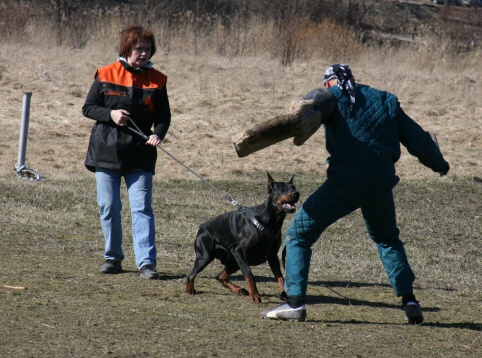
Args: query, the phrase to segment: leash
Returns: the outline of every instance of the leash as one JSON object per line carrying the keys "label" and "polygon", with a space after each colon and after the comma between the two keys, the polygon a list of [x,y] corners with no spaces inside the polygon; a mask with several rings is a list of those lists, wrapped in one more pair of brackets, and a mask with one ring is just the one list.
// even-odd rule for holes
{"label": "leash", "polygon": [[[221,195],[227,200],[231,202],[235,207],[241,206],[238,201],[234,200],[233,198],[216,187],[197,173],[183,163],[166,150],[159,145],[158,144],[157,148],[164,152],[167,155],[199,179]],[[143,133],[140,129],[130,117],[128,117],[128,121],[134,128],[127,126],[127,129],[143,138],[146,141],[148,141],[149,137]]]}

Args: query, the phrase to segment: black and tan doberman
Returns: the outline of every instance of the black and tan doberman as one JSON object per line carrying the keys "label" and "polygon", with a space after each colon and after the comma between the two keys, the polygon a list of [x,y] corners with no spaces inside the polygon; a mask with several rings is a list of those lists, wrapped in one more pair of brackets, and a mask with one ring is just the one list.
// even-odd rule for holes
{"label": "black and tan doberman", "polygon": [[[299,193],[293,184],[293,176],[289,182],[276,182],[268,172],[268,189],[269,197],[260,205],[252,207],[243,207],[237,210],[217,216],[200,225],[194,245],[196,258],[193,269],[187,277],[186,284],[186,292],[192,295],[196,293],[194,286],[195,277],[210,263],[215,259],[219,259],[225,268],[215,277],[223,286],[240,295],[249,295],[251,302],[260,303],[261,299],[250,266],[255,266],[268,262],[281,291],[283,291],[284,281],[281,270],[278,252],[281,245],[281,234],[283,223],[287,213],[293,213],[296,209],[296,204],[299,199]],[[230,282],[228,277],[240,269],[247,283],[248,291]]]}

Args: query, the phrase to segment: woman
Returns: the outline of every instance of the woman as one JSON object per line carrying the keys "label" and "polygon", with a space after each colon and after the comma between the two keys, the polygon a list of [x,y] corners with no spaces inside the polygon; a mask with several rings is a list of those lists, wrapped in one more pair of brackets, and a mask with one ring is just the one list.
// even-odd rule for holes
{"label": "woman", "polygon": [[[159,279],[156,269],[155,225],[152,207],[152,177],[155,173],[157,154],[156,146],[162,142],[169,128],[171,116],[166,86],[167,76],[154,69],[150,60],[156,51],[155,38],[151,32],[141,27],[134,26],[121,31],[118,61],[105,67],[98,69],[82,110],[84,116],[96,121],[92,129],[85,163],[86,168],[96,174],[97,199],[100,210],[100,219],[105,241],[104,261],[100,267],[101,273],[114,274],[122,272],[121,262],[124,258],[122,247],[123,233],[122,235],[120,185],[123,177],[127,187],[132,218],[132,231],[136,264],[140,271],[140,278]],[[146,141],[128,129],[130,118],[150,138]]]}

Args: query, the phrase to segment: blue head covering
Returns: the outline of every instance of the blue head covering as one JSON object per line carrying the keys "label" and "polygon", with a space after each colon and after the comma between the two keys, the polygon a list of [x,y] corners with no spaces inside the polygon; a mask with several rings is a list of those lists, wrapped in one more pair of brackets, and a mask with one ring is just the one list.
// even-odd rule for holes
{"label": "blue head covering", "polygon": [[335,64],[327,68],[325,72],[324,79],[325,85],[328,80],[337,79],[338,81],[338,86],[342,92],[346,92],[350,95],[351,108],[352,110],[355,103],[355,80],[350,69],[349,65],[343,64]]}

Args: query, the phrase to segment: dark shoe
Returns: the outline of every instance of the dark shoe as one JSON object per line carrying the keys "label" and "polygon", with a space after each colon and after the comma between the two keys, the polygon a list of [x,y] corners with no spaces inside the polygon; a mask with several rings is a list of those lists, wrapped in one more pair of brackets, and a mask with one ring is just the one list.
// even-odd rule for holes
{"label": "dark shoe", "polygon": [[269,318],[273,319],[295,321],[302,322],[306,320],[306,309],[305,304],[297,308],[292,308],[288,303],[284,303],[271,310],[264,311],[261,313],[264,318]]}
{"label": "dark shoe", "polygon": [[139,277],[141,278],[148,279],[159,279],[159,274],[156,270],[154,266],[155,265],[147,264],[145,265],[143,265],[140,269],[140,273]]}
{"label": "dark shoe", "polygon": [[100,271],[101,273],[110,274],[117,274],[122,272],[122,270],[121,261],[119,261],[112,259],[106,259],[103,264],[100,265]]}
{"label": "dark shoe", "polygon": [[424,321],[422,311],[420,306],[417,302],[411,301],[406,304],[403,307],[409,324],[419,325],[423,323]]}

